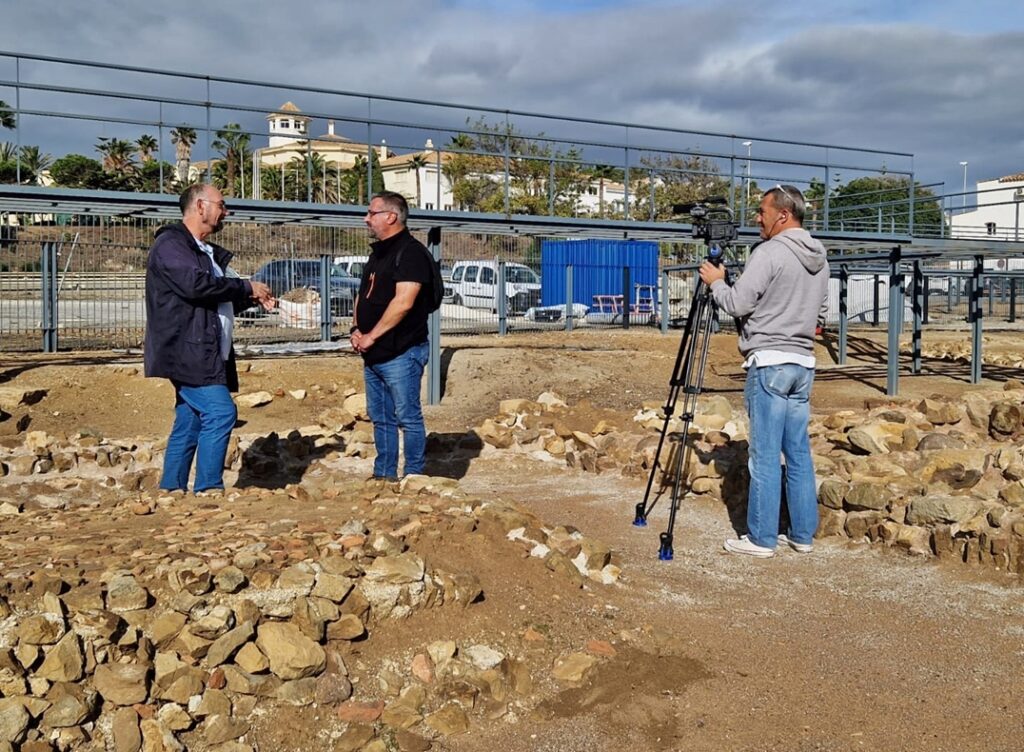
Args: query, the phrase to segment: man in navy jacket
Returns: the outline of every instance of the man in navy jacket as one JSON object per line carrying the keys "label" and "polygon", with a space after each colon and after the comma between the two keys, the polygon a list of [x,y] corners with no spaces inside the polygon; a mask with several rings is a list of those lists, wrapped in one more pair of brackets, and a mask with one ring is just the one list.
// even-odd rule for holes
{"label": "man in navy jacket", "polygon": [[229,393],[239,388],[232,343],[233,314],[250,306],[255,300],[269,310],[275,305],[270,289],[264,284],[241,279],[227,268],[232,255],[222,247],[205,242],[209,236],[221,229],[228,212],[221,192],[212,185],[192,185],[182,193],[179,202],[183,216],[183,222],[160,228],[148,257],[145,292],[147,321],[144,355],[146,377],[167,377],[175,387],[175,418],[167,445],[160,488],[166,490],[187,490],[192,460],[196,461],[194,492],[223,490],[224,459],[238,411]]}

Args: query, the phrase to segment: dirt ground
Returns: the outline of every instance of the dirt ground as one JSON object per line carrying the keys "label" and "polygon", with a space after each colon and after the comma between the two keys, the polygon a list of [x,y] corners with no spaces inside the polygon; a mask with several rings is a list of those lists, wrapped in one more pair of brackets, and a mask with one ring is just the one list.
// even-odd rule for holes
{"label": "dirt ground", "polygon": [[[419,644],[435,639],[477,640],[521,648],[524,629],[537,628],[553,646],[579,651],[588,640],[609,641],[616,649],[581,688],[539,687],[545,698],[527,715],[507,715],[434,747],[465,752],[656,750],[1020,750],[1024,741],[1024,603],[1019,577],[917,559],[843,539],[820,540],[809,557],[787,552],[767,561],[724,555],[720,542],[734,533],[724,507],[709,501],[684,500],[675,526],[675,561],[659,562],[656,555],[667,509],[656,508],[646,529],[631,526],[634,505],[643,497],[643,481],[576,470],[519,455],[476,457],[459,470],[461,487],[482,498],[498,497],[523,504],[548,523],[570,525],[613,546],[624,573],[618,584],[577,591],[562,589],[537,562],[500,556],[486,538],[474,534],[422,554],[479,573],[487,600],[459,613],[432,610],[374,635],[356,652],[398,660]],[[446,342],[443,401],[424,410],[430,432],[460,434],[496,414],[499,400],[553,391],[571,404],[589,400],[594,412],[627,422],[644,401],[664,401],[680,338],[647,331],[473,337]],[[173,394],[166,382],[143,379],[138,357],[104,353],[0,357],[0,385],[33,386],[50,390],[32,412],[31,429],[57,434],[87,431],[104,437],[165,436],[170,426]],[[240,410],[240,434],[263,434],[308,425],[325,408],[338,405],[348,390],[361,391],[361,362],[351,353],[294,357],[243,357],[242,393],[266,389],[282,396],[265,407]],[[819,369],[812,402],[816,413],[863,408],[866,400],[884,397],[886,374],[882,337],[854,336],[847,366],[836,366],[833,340],[819,346]],[[922,375],[900,374],[900,392],[903,397],[954,396],[972,388],[968,363],[926,360]],[[703,389],[742,404],[743,374],[733,335],[722,334],[713,340]],[[116,530],[123,546],[154,546],[141,527],[126,534],[122,518],[84,519],[67,529],[99,538]],[[331,526],[332,507],[317,506],[298,515],[300,524]],[[1024,376],[1018,369],[991,367],[981,388]],[[273,506],[234,509],[234,517],[273,517]],[[347,460],[353,478],[368,475],[368,460]],[[1018,344],[1009,336],[989,344],[1010,351]],[[303,401],[286,395],[299,388],[308,390]]]}

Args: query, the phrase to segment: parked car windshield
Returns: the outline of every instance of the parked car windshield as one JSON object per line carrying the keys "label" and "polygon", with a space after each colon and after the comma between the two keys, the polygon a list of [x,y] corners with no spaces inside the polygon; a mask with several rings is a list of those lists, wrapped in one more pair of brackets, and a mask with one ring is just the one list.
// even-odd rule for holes
{"label": "parked car windshield", "polygon": [[354,274],[349,274],[344,267],[340,264],[332,265],[330,273],[332,277],[343,278],[354,278]]}
{"label": "parked car windshield", "polygon": [[533,271],[524,267],[509,267],[506,271],[506,281],[512,283],[538,283],[539,279]]}

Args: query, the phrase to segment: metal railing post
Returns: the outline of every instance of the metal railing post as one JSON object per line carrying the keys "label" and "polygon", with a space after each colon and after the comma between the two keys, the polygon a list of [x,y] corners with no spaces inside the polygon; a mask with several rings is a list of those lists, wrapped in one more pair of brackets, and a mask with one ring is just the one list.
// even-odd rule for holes
{"label": "metal railing post", "polygon": [[924,279],[920,261],[916,259],[913,263],[912,297],[913,319],[912,342],[912,372],[918,375],[921,371],[921,341],[923,314],[923,297]]}
{"label": "metal railing post", "polygon": [[320,296],[321,342],[331,342],[333,317],[331,294],[330,274],[333,259],[330,255],[320,254]]}
{"label": "metal railing post", "polygon": [[969,301],[970,312],[969,317],[971,325],[972,338],[971,381],[975,384],[980,382],[982,377],[982,310],[981,301],[984,269],[983,262],[983,256],[979,255],[974,257],[974,263],[972,281],[972,289]]}
{"label": "metal railing post", "polygon": [[901,324],[903,303],[902,294],[902,275],[899,268],[902,249],[898,246],[891,249],[889,259],[889,304],[887,350],[887,395],[898,395],[899,337]]}
{"label": "metal railing post", "polygon": [[668,334],[669,304],[669,296],[668,292],[670,279],[668,271],[662,271],[661,297],[659,301],[661,314],[660,330],[663,335]]}
{"label": "metal railing post", "polygon": [[[433,405],[439,404],[441,400],[441,384],[442,370],[440,340],[441,330],[441,309],[439,308],[430,314],[428,320],[429,343],[428,378],[428,404]],[[439,262],[441,257],[441,227],[433,227],[428,231],[427,242],[428,249],[435,260]]]}
{"label": "metal railing post", "polygon": [[498,283],[496,287],[496,292],[495,309],[498,316],[498,333],[502,336],[506,335],[508,330],[507,321],[508,312],[507,307],[506,284],[506,261],[498,261],[497,267]]}
{"label": "metal railing post", "polygon": [[573,329],[574,323],[574,306],[573,283],[573,264],[567,264],[565,268],[565,330],[570,333]]}
{"label": "metal railing post", "polygon": [[846,365],[847,355],[848,323],[848,291],[849,275],[847,266],[845,264],[840,266],[839,285],[839,310],[838,333],[839,340],[838,349],[838,365]]}
{"label": "metal railing post", "polygon": [[622,289],[623,293],[622,296],[623,301],[622,310],[622,326],[624,330],[630,327],[631,289],[631,268],[627,265],[623,266]]}

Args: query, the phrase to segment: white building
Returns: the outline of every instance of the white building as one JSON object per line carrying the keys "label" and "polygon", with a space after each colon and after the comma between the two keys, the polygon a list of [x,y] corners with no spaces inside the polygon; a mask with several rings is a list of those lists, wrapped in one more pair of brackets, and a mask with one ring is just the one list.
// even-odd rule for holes
{"label": "white building", "polygon": [[976,209],[960,213],[953,212],[951,235],[955,238],[992,239],[1007,240],[1024,239],[1024,219],[1021,215],[1021,204],[1024,200],[1024,173],[1018,173],[976,183]]}

